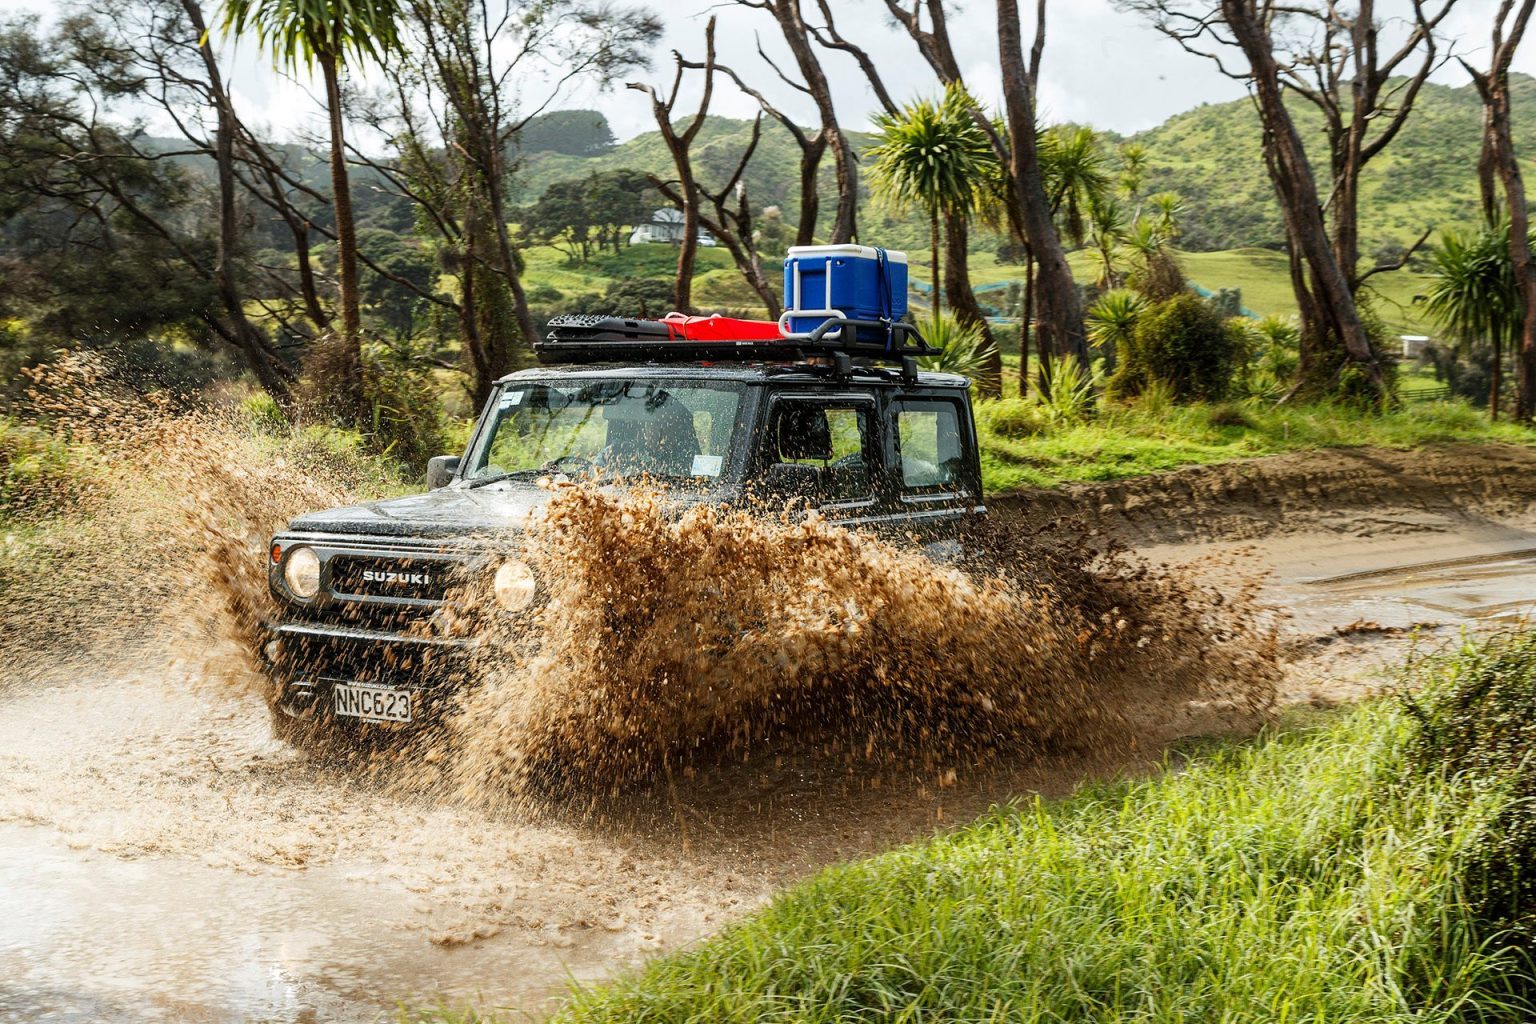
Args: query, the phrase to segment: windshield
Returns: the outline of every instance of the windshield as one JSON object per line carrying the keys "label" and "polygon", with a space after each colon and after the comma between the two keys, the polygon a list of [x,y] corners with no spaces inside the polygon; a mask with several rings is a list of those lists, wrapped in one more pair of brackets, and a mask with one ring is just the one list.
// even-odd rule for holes
{"label": "windshield", "polygon": [[571,477],[596,476],[604,479],[648,477],[699,487],[713,487],[727,466],[743,388],[734,382],[715,381],[599,380],[521,381],[504,385],[495,397],[496,409],[492,426],[478,442],[464,477],[470,483],[561,473]]}

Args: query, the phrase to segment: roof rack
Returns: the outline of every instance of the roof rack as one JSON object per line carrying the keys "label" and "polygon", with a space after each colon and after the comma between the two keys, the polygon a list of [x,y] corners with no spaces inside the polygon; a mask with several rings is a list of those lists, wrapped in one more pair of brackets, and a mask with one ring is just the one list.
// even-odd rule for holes
{"label": "roof rack", "polygon": [[[549,320],[547,334],[532,346],[539,359],[545,363],[750,361],[791,362],[829,355],[840,368],[854,358],[900,364],[906,369],[908,360],[937,354],[939,350],[929,345],[912,325],[906,323],[831,317],[802,339],[750,339],[746,340],[686,338],[676,325],[654,320],[592,315],[562,315]],[[883,336],[884,340],[871,340],[871,335]]]}

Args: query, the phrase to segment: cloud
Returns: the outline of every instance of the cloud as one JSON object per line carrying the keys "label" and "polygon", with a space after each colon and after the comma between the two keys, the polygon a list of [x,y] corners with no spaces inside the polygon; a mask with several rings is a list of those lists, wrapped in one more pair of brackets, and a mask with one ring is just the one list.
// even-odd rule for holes
{"label": "cloud", "polygon": [[[1185,53],[1134,15],[1117,11],[1110,0],[1058,0],[1049,7],[1048,37],[1039,100],[1047,118],[1080,122],[1127,134],[1154,126],[1171,115],[1204,103],[1225,101],[1244,95],[1243,86],[1222,76],[1210,63]],[[788,113],[807,124],[816,120],[810,99],[782,82],[757,53],[758,41],[789,75],[796,74],[776,23],[765,12],[700,0],[681,0],[664,10],[665,31],[651,66],[626,77],[663,86],[671,82],[673,49],[697,59],[702,54],[704,25],[712,14],[718,18],[718,56]],[[267,124],[283,138],[313,131],[323,123],[313,83],[280,75],[252,44],[232,47],[229,77],[244,113],[254,122]],[[939,91],[934,78],[913,44],[891,18],[882,0],[831,0],[840,30],[868,50],[898,102]],[[995,105],[1000,97],[994,6],[984,0],[950,4],[949,26],[967,82],[982,101]],[[605,112],[620,139],[654,129],[648,97],[619,85],[603,91],[589,84],[571,89],[555,107],[590,106]],[[877,106],[875,96],[855,63],[843,53],[823,53],[823,62],[844,127],[864,128]],[[1456,52],[1484,61],[1494,0],[1463,0],[1446,24]],[[753,116],[757,105],[724,80],[717,89],[711,113],[738,118]],[[59,7],[45,0],[0,0],[0,15],[32,12],[51,16]],[[1390,34],[1409,10],[1407,0],[1385,0],[1378,6]],[[691,75],[678,108],[680,117],[697,102],[698,74]],[[1516,69],[1536,74],[1536,42],[1517,56]],[[1465,82],[1465,73],[1452,61],[1437,78],[1457,86]],[[1033,33],[1033,4],[1023,3],[1026,41]],[[804,0],[807,15],[819,19],[811,0]]]}

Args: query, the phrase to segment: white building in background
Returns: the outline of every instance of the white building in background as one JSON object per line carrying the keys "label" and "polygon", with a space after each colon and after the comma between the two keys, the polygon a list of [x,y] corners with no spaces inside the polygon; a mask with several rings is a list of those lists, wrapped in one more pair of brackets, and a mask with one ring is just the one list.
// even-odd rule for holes
{"label": "white building in background", "polygon": [[[683,213],[675,208],[663,208],[655,211],[649,223],[641,224],[635,227],[629,239],[629,244],[680,244],[683,237]],[[717,245],[716,240],[710,232],[700,227],[697,236],[698,245],[710,247]]]}
{"label": "white building in background", "polygon": [[1412,335],[1401,335],[1400,339],[1402,343],[1402,359],[1414,359],[1421,355],[1431,340],[1430,336]]}

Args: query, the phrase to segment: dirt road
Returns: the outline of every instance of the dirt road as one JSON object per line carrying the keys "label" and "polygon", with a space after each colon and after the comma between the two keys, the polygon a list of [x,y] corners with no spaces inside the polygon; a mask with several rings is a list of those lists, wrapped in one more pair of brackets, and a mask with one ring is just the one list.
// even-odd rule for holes
{"label": "dirt road", "polygon": [[[792,755],[723,767],[579,816],[539,818],[443,805],[309,764],[270,738],[259,700],[208,686],[174,667],[149,673],[112,671],[0,686],[0,1021],[367,1021],[392,1019],[399,1001],[541,1011],[568,986],[706,935],[806,871],[939,829],[1016,794],[1064,792],[1083,777],[1146,765],[1170,738],[1211,727],[1206,708],[1167,707],[1121,750],[1085,759],[926,772],[830,771]],[[1536,605],[1536,455],[1521,449],[1482,448],[1408,454],[1348,453],[1291,456],[995,503],[1030,529],[1071,514],[1161,560],[1201,560],[1219,577],[1238,559],[1270,569],[1269,599],[1290,611],[1288,700],[1326,703],[1351,697],[1385,681],[1373,669],[1399,655],[1413,633],[1440,636]]]}

